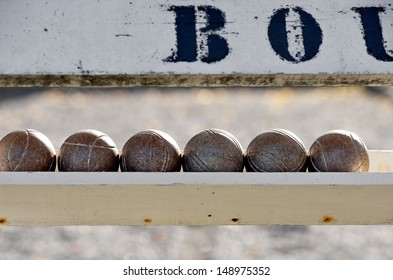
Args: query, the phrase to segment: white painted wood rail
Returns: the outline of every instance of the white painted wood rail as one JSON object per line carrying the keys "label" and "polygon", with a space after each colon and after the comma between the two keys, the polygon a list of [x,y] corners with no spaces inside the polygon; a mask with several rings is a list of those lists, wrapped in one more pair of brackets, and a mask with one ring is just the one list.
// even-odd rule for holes
{"label": "white painted wood rail", "polygon": [[107,1],[85,0],[1,0],[0,8],[0,86],[250,86],[273,85],[393,85],[393,9],[391,0],[313,0],[281,0],[275,1],[245,0],[186,0],[135,0],[131,1],[117,0]]}
{"label": "white painted wood rail", "polygon": [[371,151],[371,172],[367,173],[180,173],[10,173],[0,173],[0,224],[5,225],[199,225],[256,224],[393,224],[393,171],[393,151]]}

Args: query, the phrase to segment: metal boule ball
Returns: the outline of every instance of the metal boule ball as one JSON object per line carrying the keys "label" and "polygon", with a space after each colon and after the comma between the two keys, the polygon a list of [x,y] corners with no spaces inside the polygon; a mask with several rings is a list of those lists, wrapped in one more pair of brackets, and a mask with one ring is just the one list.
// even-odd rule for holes
{"label": "metal boule ball", "polygon": [[309,167],[309,171],[322,172],[367,172],[369,168],[369,158],[366,146],[362,140],[355,134],[351,132],[343,130],[335,130],[326,133],[315,140],[311,146],[309,151],[310,155]]}
{"label": "metal boule ball", "polygon": [[175,140],[168,134],[158,130],[145,130],[134,135],[123,145],[121,160],[121,171],[148,172],[178,172],[181,168],[181,152],[179,147]]}
{"label": "metal boule ball", "polygon": [[303,143],[296,135],[289,131],[282,129],[273,129],[264,132],[255,137],[250,143],[245,152],[245,166],[247,171],[252,172],[298,172],[305,171],[307,167],[307,151]]}
{"label": "metal boule ball", "polygon": [[58,158],[58,167],[59,171],[82,171],[89,172],[112,171],[118,171],[119,167],[119,153],[113,140],[108,136],[102,132],[91,129],[82,130],[73,134],[67,138],[60,148]]}
{"label": "metal boule ball", "polygon": [[238,140],[233,135],[226,131],[219,129],[207,129],[192,137],[186,145],[183,152],[183,170],[187,172],[243,172],[243,153],[242,148]]}
{"label": "metal boule ball", "polygon": [[0,141],[0,171],[54,171],[56,167],[56,152],[54,147],[50,140],[45,135],[38,131],[31,129],[15,130],[7,135]]}

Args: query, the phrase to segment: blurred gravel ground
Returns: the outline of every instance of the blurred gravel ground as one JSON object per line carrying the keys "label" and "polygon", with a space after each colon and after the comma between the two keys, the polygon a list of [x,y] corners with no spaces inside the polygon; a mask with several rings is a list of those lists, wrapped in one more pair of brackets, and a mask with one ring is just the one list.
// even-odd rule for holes
{"label": "blurred gravel ground", "polygon": [[[393,149],[393,132],[391,122],[393,118],[393,89],[387,88],[369,89],[352,87],[344,88],[290,88],[170,89],[0,89],[0,137],[18,128],[34,128],[46,134],[52,141],[57,149],[68,136],[81,129],[92,128],[105,132],[116,142],[120,150],[130,136],[141,130],[152,128],[163,130],[173,136],[182,148],[192,136],[206,128],[215,127],[229,131],[237,137],[245,149],[250,141],[259,133],[270,128],[285,128],[297,134],[308,148],[318,136],[331,129],[347,129],[359,135],[370,149]],[[72,227],[11,227],[0,227],[0,259],[393,259],[393,226],[218,226],[196,227],[177,226],[167,227],[92,227],[88,226]]]}

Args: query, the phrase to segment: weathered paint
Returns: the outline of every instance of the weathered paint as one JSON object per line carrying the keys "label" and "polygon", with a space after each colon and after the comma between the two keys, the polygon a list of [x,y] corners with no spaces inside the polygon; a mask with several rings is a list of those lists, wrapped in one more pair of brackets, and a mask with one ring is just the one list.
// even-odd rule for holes
{"label": "weathered paint", "polygon": [[170,173],[135,173],[131,172],[113,173],[85,173],[81,172],[61,173],[48,172],[28,173],[21,172],[15,173],[6,172],[0,173],[0,225],[219,225],[274,224],[393,224],[393,210],[392,206],[393,188],[393,172],[376,172],[382,162],[393,163],[393,151],[370,151],[370,173],[190,173],[186,172]]}
{"label": "weathered paint", "polygon": [[96,87],[139,86],[154,86],[167,87],[178,86],[182,87],[203,86],[215,87],[236,86],[308,86],[350,86],[354,85],[361,86],[375,86],[382,85],[393,86],[393,75],[387,74],[342,74],[338,75],[334,74],[270,74],[266,75],[254,74],[213,74],[209,75],[203,74],[198,75],[184,74],[180,75],[176,74],[152,74],[130,75],[125,74],[113,75],[51,75],[0,75],[0,85],[7,87],[28,87],[30,86],[55,87],[65,86],[70,87]]}
{"label": "weathered paint", "polygon": [[[393,224],[392,195],[393,197],[392,173],[375,173],[371,174],[349,173],[316,174],[298,173],[294,174],[260,173],[247,174],[229,173],[222,174],[212,173],[202,175],[189,173],[165,174],[124,173],[114,174],[70,174],[58,173],[44,174],[40,180],[35,173],[18,174],[20,181],[0,184],[0,215],[6,216],[13,222],[9,225],[187,225],[276,224]],[[14,174],[1,174],[9,180]],[[30,183],[21,183],[27,179]]]}
{"label": "weathered paint", "polygon": [[204,0],[184,1],[176,0],[130,1],[22,0],[17,1],[5,0],[0,2],[0,85],[7,86],[197,86],[324,85],[392,85],[393,63],[393,11],[391,0],[310,1],[304,0],[259,1],[221,0],[212,1]]}

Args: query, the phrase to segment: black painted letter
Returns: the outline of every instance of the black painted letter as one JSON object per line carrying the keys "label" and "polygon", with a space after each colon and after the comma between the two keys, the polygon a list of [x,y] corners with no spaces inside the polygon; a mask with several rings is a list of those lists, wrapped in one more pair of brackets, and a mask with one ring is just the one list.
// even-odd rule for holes
{"label": "black painted letter", "polygon": [[195,22],[196,24],[195,10],[195,6],[184,7],[186,6],[172,6],[168,11],[174,11],[176,15],[175,26],[176,24],[177,46],[177,51],[174,51],[172,56],[169,57],[164,61],[173,62],[183,61],[188,62],[192,62],[197,60],[197,50],[196,29]]}
{"label": "black painted letter", "polygon": [[[172,6],[168,11],[174,11],[176,15],[176,19],[175,23],[176,27],[176,32],[177,48],[170,57],[167,58],[163,61],[170,62],[194,62],[198,60],[207,63],[212,63],[217,62],[225,58],[229,52],[229,48],[226,40],[214,32],[221,30],[225,24],[225,14],[220,10],[211,6]],[[196,16],[198,12],[203,12],[206,16],[206,25],[198,30],[197,27]]]}
{"label": "black painted letter", "polygon": [[381,7],[361,7],[359,8],[352,8],[352,10],[360,14],[361,21],[363,30],[363,35],[366,45],[368,53],[372,56],[378,60],[383,61],[393,61],[393,57],[386,52],[384,45],[384,41],[380,19],[379,14],[380,13],[385,11],[385,8]]}
{"label": "black painted letter", "polygon": [[229,52],[229,48],[227,43],[225,39],[217,34],[213,34],[212,31],[217,31],[223,28],[225,24],[225,17],[224,13],[220,10],[214,7],[210,6],[201,6],[197,9],[206,13],[207,17],[207,25],[199,30],[202,32],[207,34],[207,46],[208,50],[206,54],[201,57],[201,61],[208,63],[211,63],[219,61],[223,59],[227,56]]}
{"label": "black painted letter", "polygon": [[277,10],[271,18],[268,30],[268,35],[270,43],[273,49],[282,59],[295,63],[297,63],[311,60],[316,56],[322,43],[322,31],[319,25],[313,16],[299,7],[295,7],[291,9],[296,13],[297,13],[300,19],[300,23],[303,40],[304,55],[300,57],[291,55],[290,51],[286,26],[286,20],[290,10],[289,8],[284,8]]}

